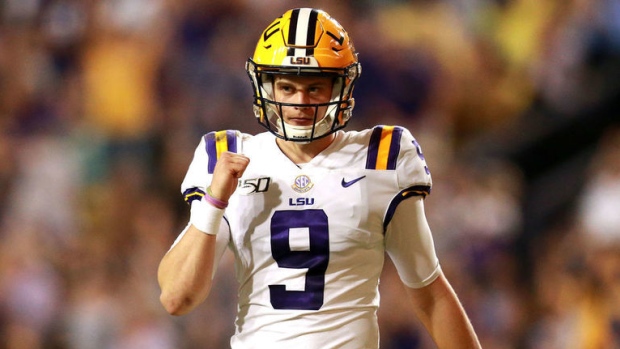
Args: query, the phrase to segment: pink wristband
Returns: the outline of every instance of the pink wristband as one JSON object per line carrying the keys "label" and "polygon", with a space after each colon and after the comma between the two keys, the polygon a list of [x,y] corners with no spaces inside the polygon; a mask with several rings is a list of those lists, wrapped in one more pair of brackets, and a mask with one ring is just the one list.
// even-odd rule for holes
{"label": "pink wristband", "polygon": [[223,209],[227,207],[228,206],[228,202],[223,201],[219,199],[213,197],[211,192],[210,185],[207,189],[207,193],[204,195],[204,199],[209,203],[215,207],[219,209]]}

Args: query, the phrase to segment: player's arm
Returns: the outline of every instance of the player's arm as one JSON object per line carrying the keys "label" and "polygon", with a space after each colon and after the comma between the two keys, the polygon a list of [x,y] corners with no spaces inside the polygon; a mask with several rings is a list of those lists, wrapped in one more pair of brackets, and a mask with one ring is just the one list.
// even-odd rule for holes
{"label": "player's arm", "polygon": [[170,314],[181,315],[191,311],[207,297],[211,289],[216,260],[221,254],[216,247],[218,239],[216,238],[223,221],[224,208],[218,207],[217,202],[226,203],[236,188],[238,179],[244,172],[249,162],[246,156],[229,152],[224,152],[220,156],[214,170],[209,192],[200,200],[193,201],[189,225],[162,259],[158,269],[158,279],[161,290],[160,299],[161,303]]}
{"label": "player's arm", "polygon": [[189,312],[205,300],[210,291],[214,272],[216,256],[216,235],[211,235],[201,231],[193,225],[189,224],[182,236],[161,260],[158,270],[158,280],[161,290],[160,301],[166,310],[173,315],[182,315]]}
{"label": "player's arm", "polygon": [[386,249],[396,268],[402,281],[405,285],[416,314],[436,343],[439,348],[480,348],[479,342],[471,324],[456,294],[441,270],[434,246],[431,231],[424,212],[424,201],[422,196],[414,196],[400,202],[389,225],[386,234]]}
{"label": "player's arm", "polygon": [[406,287],[410,299],[413,304],[415,313],[432,337],[438,348],[453,348],[472,349],[481,347],[473,328],[456,294],[442,272],[438,277],[427,286],[420,288],[414,288]]}

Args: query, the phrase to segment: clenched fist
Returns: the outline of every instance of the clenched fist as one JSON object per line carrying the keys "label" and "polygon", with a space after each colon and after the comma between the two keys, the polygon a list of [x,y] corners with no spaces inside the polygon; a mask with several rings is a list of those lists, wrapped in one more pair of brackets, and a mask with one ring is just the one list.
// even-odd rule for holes
{"label": "clenched fist", "polygon": [[211,195],[215,198],[227,202],[236,189],[238,183],[238,179],[242,176],[250,161],[248,157],[244,155],[231,152],[222,152],[219,157],[215,167],[211,184]]}

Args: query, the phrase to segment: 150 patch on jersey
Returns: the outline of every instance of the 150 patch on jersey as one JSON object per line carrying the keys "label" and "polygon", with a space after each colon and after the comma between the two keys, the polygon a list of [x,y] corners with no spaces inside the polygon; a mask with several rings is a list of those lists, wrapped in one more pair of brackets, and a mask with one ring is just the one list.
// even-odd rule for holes
{"label": "150 patch on jersey", "polygon": [[259,177],[261,178],[241,179],[239,180],[237,190],[240,194],[245,195],[256,193],[260,193],[268,191],[271,181],[271,177]]}

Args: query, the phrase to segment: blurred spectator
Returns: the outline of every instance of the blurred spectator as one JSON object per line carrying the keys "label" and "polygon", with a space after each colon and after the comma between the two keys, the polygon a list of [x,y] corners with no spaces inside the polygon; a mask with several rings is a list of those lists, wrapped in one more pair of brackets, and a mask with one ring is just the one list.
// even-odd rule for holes
{"label": "blurred spectator", "polygon": [[620,127],[609,128],[598,144],[591,163],[587,184],[580,199],[577,212],[580,231],[584,242],[582,246],[591,280],[591,302],[588,332],[589,348],[603,347],[608,348],[620,347],[620,222],[618,211],[620,204]]}
{"label": "blurred spectator", "polygon": [[45,347],[47,337],[54,328],[57,313],[60,309],[63,290],[59,271],[49,264],[47,259],[54,248],[45,242],[44,236],[39,236],[40,230],[32,226],[15,224],[3,232],[3,243],[0,247],[0,305],[2,324],[0,331],[6,349],[33,349]]}
{"label": "blurred spectator", "polygon": [[579,349],[604,347],[587,345],[588,341],[585,333],[587,329],[584,313],[589,310],[588,297],[588,283],[582,270],[581,257],[579,253],[579,240],[574,231],[570,231],[570,225],[561,225],[557,228],[537,240],[536,249],[535,272],[533,283],[534,287],[531,298],[529,318],[530,324],[527,329],[524,341],[526,348],[538,349],[571,348]]}
{"label": "blurred spectator", "polygon": [[601,140],[593,157],[587,182],[582,195],[579,206],[579,217],[585,233],[590,241],[596,246],[620,245],[620,215],[618,215],[618,207],[620,207],[620,128],[609,129]]}

